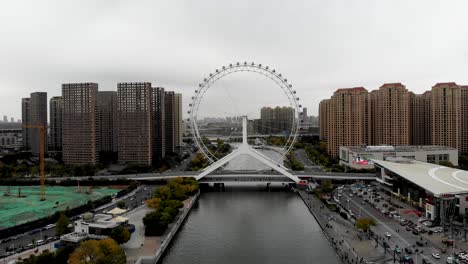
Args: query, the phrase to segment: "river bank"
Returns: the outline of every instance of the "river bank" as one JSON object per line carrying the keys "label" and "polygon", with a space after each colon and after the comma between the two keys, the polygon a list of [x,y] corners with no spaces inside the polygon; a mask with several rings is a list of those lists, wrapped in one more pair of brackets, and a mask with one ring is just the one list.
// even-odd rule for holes
{"label": "river bank", "polygon": [[[142,245],[136,249],[126,251],[127,253],[127,263],[147,264],[151,264],[158,263],[171,243],[174,237],[184,223],[192,208],[199,198],[200,193],[199,191],[196,195],[183,201],[184,206],[174,222],[170,224],[169,229],[161,236],[144,236]],[[144,214],[140,217],[143,218]]]}
{"label": "river bank", "polygon": [[382,249],[376,245],[375,241],[370,239],[360,238],[359,233],[355,228],[353,224],[345,220],[337,213],[330,210],[313,194],[309,194],[301,190],[296,191],[308,208],[310,212],[321,227],[326,238],[342,262],[346,264],[353,263],[363,263],[380,261],[385,259],[385,255]]}

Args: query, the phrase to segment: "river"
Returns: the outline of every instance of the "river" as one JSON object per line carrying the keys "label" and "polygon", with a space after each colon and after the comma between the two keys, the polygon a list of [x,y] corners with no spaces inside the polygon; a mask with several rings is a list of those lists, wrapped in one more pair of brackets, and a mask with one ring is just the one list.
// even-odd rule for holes
{"label": "river", "polygon": [[238,263],[247,264],[261,263],[265,264],[304,263],[332,264],[340,262],[324,236],[319,226],[299,196],[295,193],[283,191],[276,191],[268,192],[260,190],[260,187],[234,187],[228,186],[225,192],[206,192],[201,195],[197,205],[193,208],[184,225],[168,250],[162,262],[166,264],[196,263],[205,264],[225,264]]}

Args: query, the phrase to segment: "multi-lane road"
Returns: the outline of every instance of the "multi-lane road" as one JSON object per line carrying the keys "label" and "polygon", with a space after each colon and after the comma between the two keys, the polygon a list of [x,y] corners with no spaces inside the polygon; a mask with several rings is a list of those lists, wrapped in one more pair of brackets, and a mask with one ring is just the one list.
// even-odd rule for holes
{"label": "multi-lane road", "polygon": [[[400,226],[399,221],[384,214],[367,202],[365,202],[363,198],[352,194],[350,189],[345,188],[341,193],[339,199],[341,204],[347,209],[351,210],[354,215],[358,218],[362,217],[371,218],[376,221],[376,226],[372,227],[372,231],[382,239],[387,242],[390,247],[389,250],[392,251],[397,246],[401,249],[403,254],[407,255],[404,250],[404,248],[409,248],[414,252],[410,255],[415,261],[417,257],[421,261],[421,256],[415,253],[415,249],[422,250],[425,257],[431,259],[432,262],[437,263],[445,263],[448,255],[446,254],[442,254],[438,248],[429,241],[421,240],[421,236],[413,234],[411,231],[406,231],[405,226]],[[441,259],[439,260],[433,258],[431,253],[441,253]],[[417,246],[415,241],[422,241],[425,246]],[[390,237],[384,236],[387,231],[392,236]]]}

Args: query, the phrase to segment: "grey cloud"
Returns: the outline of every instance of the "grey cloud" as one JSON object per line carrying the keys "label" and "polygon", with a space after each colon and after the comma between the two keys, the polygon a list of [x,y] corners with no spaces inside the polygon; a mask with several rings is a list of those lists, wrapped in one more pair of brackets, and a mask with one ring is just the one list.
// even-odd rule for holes
{"label": "grey cloud", "polygon": [[[0,8],[0,113],[20,117],[20,98],[34,91],[47,91],[50,96],[59,95],[61,82],[97,81],[101,90],[115,90],[117,81],[150,81],[156,86],[162,86],[184,94],[185,105],[199,82],[211,71],[228,63],[247,60],[269,65],[284,73],[296,88],[304,106],[312,113],[317,114],[319,101],[330,96],[336,88],[363,86],[371,91],[385,82],[403,82],[409,89],[418,93],[428,89],[437,81],[454,81],[461,84],[467,83],[468,23],[464,13],[468,6],[467,1],[389,0],[269,1],[202,1],[167,1],[61,0],[29,1],[5,1]],[[247,113],[254,112],[264,104],[279,104],[286,101],[277,90],[272,91],[272,85],[259,78],[238,76],[221,81],[206,97],[205,112],[221,113],[220,102],[229,96],[222,90],[237,91],[236,99],[241,100]],[[227,110],[235,106],[222,104]]]}

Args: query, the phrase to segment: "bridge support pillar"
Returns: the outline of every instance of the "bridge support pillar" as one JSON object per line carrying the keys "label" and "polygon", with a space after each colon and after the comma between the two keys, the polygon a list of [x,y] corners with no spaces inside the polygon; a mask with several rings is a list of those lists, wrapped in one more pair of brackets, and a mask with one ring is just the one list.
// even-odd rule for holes
{"label": "bridge support pillar", "polygon": [[224,192],[225,190],[225,184],[223,183],[214,183],[214,188],[216,191],[220,191]]}
{"label": "bridge support pillar", "polygon": [[267,186],[267,191],[270,192],[271,190],[271,183],[267,183],[266,188]]}

